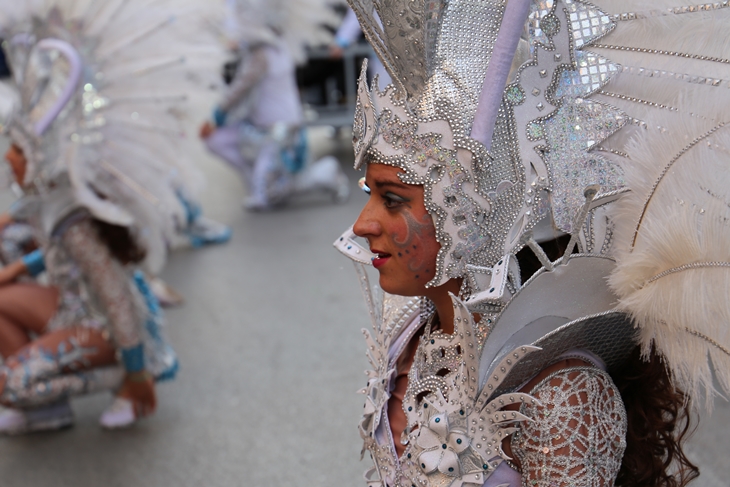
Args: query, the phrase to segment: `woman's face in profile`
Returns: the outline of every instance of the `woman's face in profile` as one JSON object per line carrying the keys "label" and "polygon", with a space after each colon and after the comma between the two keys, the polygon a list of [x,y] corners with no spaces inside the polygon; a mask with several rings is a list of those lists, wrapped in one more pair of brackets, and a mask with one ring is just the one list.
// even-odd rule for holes
{"label": "woman's face in profile", "polygon": [[26,172],[27,161],[21,148],[15,144],[12,144],[6,153],[5,157],[12,169],[16,182],[22,186],[24,183]]}
{"label": "woman's face in profile", "polygon": [[376,254],[373,264],[380,274],[380,285],[387,293],[408,296],[419,296],[425,294],[425,284],[434,279],[436,258],[441,245],[436,240],[435,229],[432,218],[424,206],[424,191],[422,186],[404,184],[397,175],[403,170],[392,166],[371,163],[367,165],[365,183],[369,198],[354,226],[354,232],[359,236],[367,239],[372,253]]}

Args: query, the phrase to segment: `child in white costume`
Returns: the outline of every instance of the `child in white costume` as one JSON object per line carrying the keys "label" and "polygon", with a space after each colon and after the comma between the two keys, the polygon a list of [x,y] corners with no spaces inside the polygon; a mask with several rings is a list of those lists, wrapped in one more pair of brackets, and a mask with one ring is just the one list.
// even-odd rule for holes
{"label": "child in white costume", "polygon": [[[336,201],[343,201],[349,194],[349,185],[335,158],[328,157],[307,165],[306,135],[302,129],[303,115],[295,75],[296,62],[303,59],[303,45],[320,39],[319,24],[307,27],[297,13],[297,9],[306,6],[311,19],[326,22],[330,14],[324,2],[267,2],[259,3],[228,0],[227,35],[232,40],[239,62],[234,78],[229,89],[214,112],[213,123],[207,122],[200,131],[211,151],[231,164],[240,174],[249,191],[245,206],[253,210],[263,210],[284,202],[293,195],[314,190],[324,190],[332,193]],[[296,19],[298,23],[296,27],[287,25]],[[316,18],[316,12],[322,12],[321,20]]]}

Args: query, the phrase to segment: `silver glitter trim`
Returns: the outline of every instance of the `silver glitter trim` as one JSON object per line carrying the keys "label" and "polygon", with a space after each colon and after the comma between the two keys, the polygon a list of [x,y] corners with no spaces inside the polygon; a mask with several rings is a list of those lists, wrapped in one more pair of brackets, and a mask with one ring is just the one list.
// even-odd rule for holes
{"label": "silver glitter trim", "polygon": [[730,350],[729,350],[713,339],[702,333],[688,327],[685,327],[685,331],[690,334],[697,337],[702,339],[714,346],[721,351],[730,357]]}
{"label": "silver glitter trim", "polygon": [[730,268],[730,262],[696,262],[669,269],[653,277],[647,281],[647,285],[669,275],[689,270],[708,268],[721,268],[723,267]]}
{"label": "silver glitter trim", "polygon": [[685,154],[692,149],[698,144],[718,131],[727,125],[729,122],[723,122],[702,135],[697,137],[673,158],[667,165],[661,173],[652,187],[643,206],[641,214],[637,222],[634,235],[632,240],[631,249],[634,249],[638,236],[639,230],[641,226],[650,202],[654,195],[659,185],[673,165]]}

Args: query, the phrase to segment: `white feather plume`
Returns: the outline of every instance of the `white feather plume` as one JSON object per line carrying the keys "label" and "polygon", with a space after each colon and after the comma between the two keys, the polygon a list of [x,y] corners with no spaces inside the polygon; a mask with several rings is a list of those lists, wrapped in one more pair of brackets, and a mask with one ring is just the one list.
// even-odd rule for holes
{"label": "white feather plume", "polygon": [[[71,105],[73,109],[56,123],[63,126],[64,136],[58,138],[59,154],[73,154],[61,161],[75,177],[81,195],[94,196],[84,188],[90,187],[133,215],[140,237],[147,248],[149,269],[158,272],[165,261],[167,247],[185,218],[185,210],[176,193],[183,188],[188,195],[200,189],[203,179],[193,160],[189,156],[189,145],[198,142],[187,134],[192,118],[186,110],[196,96],[206,96],[206,88],[217,79],[225,54],[213,32],[201,20],[205,11],[205,0],[29,0],[21,2],[0,0],[0,31],[7,36],[29,31],[38,37],[59,37],[70,42],[81,53],[85,68],[85,79]],[[60,13],[63,23],[54,23],[51,19],[54,11]]]}
{"label": "white feather plume", "polygon": [[595,97],[622,109],[634,119],[633,126],[608,140],[604,146],[624,156],[621,161],[630,192],[614,207],[616,269],[609,282],[620,298],[619,307],[631,315],[640,331],[641,346],[646,354],[654,346],[664,358],[676,385],[698,399],[705,392],[709,408],[715,390],[713,386],[713,367],[723,392],[730,393],[730,212],[730,40],[726,34],[730,19],[730,8],[671,15],[666,9],[681,6],[676,2],[660,1],[638,6],[635,2],[609,2],[611,13],[645,12],[635,20],[621,21],[615,31],[597,44],[610,47],[590,48],[622,65],[623,71]]}

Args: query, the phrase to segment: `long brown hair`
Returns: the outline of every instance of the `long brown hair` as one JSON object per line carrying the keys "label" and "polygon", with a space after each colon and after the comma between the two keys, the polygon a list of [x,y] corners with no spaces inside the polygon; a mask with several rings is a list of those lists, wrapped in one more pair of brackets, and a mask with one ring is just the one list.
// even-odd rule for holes
{"label": "long brown hair", "polygon": [[636,347],[622,369],[611,375],[624,401],[628,417],[627,446],[616,483],[616,487],[683,487],[699,476],[699,469],[686,457],[681,445],[693,431],[689,397],[682,391],[673,386],[668,371],[660,356],[653,349],[647,360],[642,358],[640,348]]}

